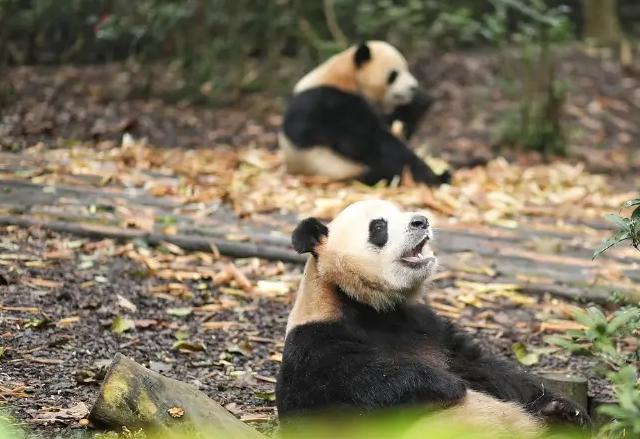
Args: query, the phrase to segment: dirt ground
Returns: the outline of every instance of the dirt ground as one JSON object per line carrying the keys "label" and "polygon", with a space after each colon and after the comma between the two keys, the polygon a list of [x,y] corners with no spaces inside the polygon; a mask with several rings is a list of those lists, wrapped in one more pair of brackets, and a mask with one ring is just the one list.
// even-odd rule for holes
{"label": "dirt ground", "polygon": [[[2,229],[3,258],[1,267],[3,290],[0,341],[9,348],[4,354],[0,376],[2,396],[21,424],[44,435],[80,429],[77,418],[65,411],[81,402],[90,407],[97,394],[100,380],[110,359],[119,351],[157,372],[195,385],[242,419],[268,431],[275,423],[274,383],[282,351],[284,330],[291,299],[291,294],[256,296],[240,289],[215,287],[212,280],[185,282],[179,285],[149,276],[147,266],[133,259],[139,252],[157,260],[167,255],[168,249],[148,249],[116,244],[112,241],[91,241],[35,229],[28,230],[10,227]],[[506,298],[481,307],[467,307],[456,321],[483,342],[485,348],[513,358],[511,345],[518,341],[531,346],[543,346],[540,325],[559,309],[569,309],[570,303],[548,296],[530,300],[525,307]],[[580,373],[590,377],[590,393],[606,399],[611,391],[593,372],[593,363],[586,357],[557,355],[546,355],[533,367],[534,371]],[[253,260],[235,260],[235,264],[254,282],[264,279],[295,283],[301,272],[300,266]],[[446,309],[448,301],[445,292],[451,281],[444,280],[435,282],[432,300]],[[121,334],[115,333],[111,325],[118,316],[133,320],[135,327]],[[203,264],[198,255],[174,256],[185,259],[180,264],[194,265]],[[188,348],[176,349],[175,343],[180,336],[189,341]],[[230,261],[223,258],[209,267],[220,271]],[[177,309],[190,309],[187,316],[170,315]]]}
{"label": "dirt ground", "polygon": [[[509,161],[499,158],[490,138],[503,99],[491,83],[496,64],[489,55],[448,54],[418,67],[419,74],[438,100],[412,146],[445,159],[455,167],[481,162],[482,166],[458,171],[452,185],[434,190],[410,185],[371,189],[355,184],[334,184],[286,175],[275,147],[283,99],[252,98],[234,108],[214,109],[139,97],[140,73],[120,65],[94,67],[20,68],[7,72],[11,90],[0,113],[0,215],[76,222],[174,234],[203,223],[224,229],[227,239],[242,242],[243,224],[257,224],[285,241],[296,217],[313,214],[327,220],[349,202],[374,195],[391,199],[407,207],[430,208],[442,223],[443,270],[430,288],[428,298],[437,311],[455,320],[493,352],[513,358],[512,344],[521,341],[533,352],[546,347],[543,338],[575,327],[569,316],[573,307],[584,304],[557,293],[634,288],[640,272],[636,254],[622,250],[600,264],[590,262],[591,251],[609,231],[601,219],[635,193],[640,165],[640,73],[622,70],[610,59],[575,52],[561,66],[572,84],[566,117],[574,132],[570,158],[548,163],[534,154],[504,151]],[[109,360],[119,352],[160,373],[195,385],[243,420],[267,432],[276,424],[274,384],[281,356],[287,315],[301,271],[300,264],[218,256],[214,251],[186,252],[171,243],[150,248],[143,240],[86,239],[33,227],[0,226],[0,408],[10,408],[18,424],[43,437],[87,433],[80,423],[94,400]],[[601,400],[611,399],[611,389],[596,373],[592,359],[545,350],[530,368],[536,372],[576,372],[589,378],[589,395]],[[105,193],[122,195],[117,200],[104,198]]]}
{"label": "dirt ground", "polygon": [[[225,295],[206,282],[192,285],[193,298],[183,290],[162,289],[170,293],[160,293],[158,286],[168,285],[148,277],[145,266],[124,256],[113,256],[119,248],[111,241],[84,241],[39,230],[3,229],[3,250],[10,246],[11,252],[25,258],[19,261],[3,259],[2,271],[4,280],[0,336],[11,348],[4,355],[0,383],[25,397],[10,398],[10,405],[19,419],[49,431],[62,427],[73,419],[49,417],[49,413],[83,402],[90,406],[97,393],[101,375],[117,351],[159,372],[193,384],[242,417],[264,423],[274,418],[273,391],[288,307],[286,298],[267,300],[239,294]],[[135,321],[135,329],[118,335],[110,329],[115,316],[127,316]],[[218,309],[195,311],[183,317],[169,315],[172,308],[199,307],[212,302],[219,303]],[[195,346],[180,351],[172,347],[181,335]],[[271,264],[268,269],[296,273],[293,267]],[[58,252],[60,258],[45,259],[43,263],[29,264],[47,257],[47,253]],[[203,329],[214,315],[219,327]],[[69,242],[78,249],[68,252]]]}

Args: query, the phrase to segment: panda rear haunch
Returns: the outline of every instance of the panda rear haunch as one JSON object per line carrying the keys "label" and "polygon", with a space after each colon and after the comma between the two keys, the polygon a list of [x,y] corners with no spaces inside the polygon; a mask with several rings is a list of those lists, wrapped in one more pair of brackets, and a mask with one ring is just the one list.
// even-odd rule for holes
{"label": "panda rear haunch", "polygon": [[391,132],[389,125],[397,119],[402,122],[405,137],[410,137],[431,105],[431,100],[418,86],[416,79],[409,73],[406,60],[395,48],[381,41],[371,41],[337,54],[302,78],[298,83],[285,111],[283,127],[279,135],[279,144],[284,153],[288,171],[296,174],[319,175],[335,180],[358,179],[367,184],[374,184],[381,180],[390,181],[408,168],[415,181],[435,186],[450,181],[450,173],[437,175],[398,137]]}
{"label": "panda rear haunch", "polygon": [[285,421],[333,409],[348,407],[362,413],[407,405],[442,409],[442,418],[487,430],[506,437],[530,437],[540,433],[545,425],[556,422],[588,426],[590,421],[585,411],[573,403],[545,390],[538,378],[523,371],[517,366],[484,353],[449,321],[436,315],[428,306],[416,302],[427,280],[436,271],[437,261],[430,249],[433,233],[427,217],[419,212],[402,212],[390,203],[379,201],[362,201],[349,206],[327,226],[315,219],[307,219],[294,231],[293,240],[298,251],[312,253],[308,260],[288,323],[283,358],[276,388],[276,397],[279,416]]}

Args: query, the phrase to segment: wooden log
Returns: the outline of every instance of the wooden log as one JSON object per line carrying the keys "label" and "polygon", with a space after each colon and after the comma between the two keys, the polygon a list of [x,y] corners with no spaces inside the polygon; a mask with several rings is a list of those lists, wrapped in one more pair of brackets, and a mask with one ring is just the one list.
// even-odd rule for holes
{"label": "wooden log", "polygon": [[[262,233],[244,231],[238,233],[247,237],[246,241],[252,242],[258,244],[265,244],[277,246],[290,247],[291,245],[291,239],[287,236],[274,236]],[[204,236],[218,238],[225,238],[230,232],[209,227],[197,226],[181,226],[179,228],[179,233],[185,235],[190,236],[194,235],[199,236]]]}
{"label": "wooden log", "polygon": [[157,433],[158,437],[167,438],[177,437],[200,439],[219,437],[245,439],[265,439],[265,436],[236,418],[224,408],[191,385],[173,379],[167,378],[145,368],[134,361],[118,353],[114,359],[100,389],[99,395],[89,414],[89,419],[94,425],[119,432],[124,426],[130,430],[139,429]]}
{"label": "wooden log", "polygon": [[237,258],[254,257],[271,260],[277,260],[285,262],[304,263],[307,256],[300,255],[294,251],[281,246],[264,245],[248,242],[238,242],[217,238],[207,238],[191,236],[151,233],[141,230],[123,229],[114,227],[79,224],[60,221],[45,222],[18,216],[0,216],[0,225],[15,225],[23,227],[30,227],[34,226],[57,232],[66,233],[98,239],[108,238],[118,240],[127,240],[140,239],[145,240],[152,245],[156,245],[166,242],[171,243],[189,251],[211,251],[214,246],[223,255]]}
{"label": "wooden log", "polygon": [[[180,202],[168,197],[158,197],[152,196],[142,193],[133,194],[122,191],[105,189],[105,188],[84,187],[57,183],[52,185],[43,185],[22,180],[2,179],[0,182],[3,188],[8,188],[15,189],[18,194],[14,196],[10,191],[5,193],[1,198],[5,200],[14,199],[18,205],[39,205],[53,204],[54,200],[65,197],[86,201],[87,202],[108,199],[121,199],[131,201],[134,205],[138,205],[150,206],[167,209],[173,209],[181,206]],[[44,187],[51,187],[55,188],[55,192],[43,192]]]}
{"label": "wooden log", "polygon": [[578,404],[586,410],[589,408],[587,379],[585,377],[576,375],[570,375],[562,373],[548,373],[541,376],[541,377],[546,388],[553,392],[563,396],[568,399]]}

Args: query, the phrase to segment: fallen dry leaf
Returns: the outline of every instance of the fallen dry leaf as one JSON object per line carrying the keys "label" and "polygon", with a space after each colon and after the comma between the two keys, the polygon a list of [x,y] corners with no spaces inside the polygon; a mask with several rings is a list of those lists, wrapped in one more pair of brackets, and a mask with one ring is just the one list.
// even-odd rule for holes
{"label": "fallen dry leaf", "polygon": [[201,325],[202,328],[206,330],[219,330],[228,331],[232,327],[239,323],[232,321],[210,321],[208,322],[203,322]]}
{"label": "fallen dry leaf", "polygon": [[80,321],[80,317],[78,316],[71,316],[69,317],[63,318],[57,321],[56,324],[57,327],[62,328],[66,327],[71,326]]}
{"label": "fallen dry leaf", "polygon": [[33,422],[38,423],[50,424],[51,423],[67,423],[70,421],[78,421],[88,416],[89,410],[84,402],[79,402],[73,406],[66,408],[45,407],[34,416]]}
{"label": "fallen dry leaf", "polygon": [[176,418],[180,418],[184,416],[185,415],[185,411],[184,409],[180,407],[175,406],[170,408],[167,411],[171,417]]}
{"label": "fallen dry leaf", "polygon": [[271,377],[258,374],[254,374],[254,377],[258,380],[267,382],[275,384],[277,380],[276,379],[276,378]]}
{"label": "fallen dry leaf", "polygon": [[43,258],[49,260],[70,260],[74,258],[74,252],[69,249],[61,249],[59,250],[44,252],[42,255]]}
{"label": "fallen dry leaf", "polygon": [[237,283],[240,288],[246,292],[249,292],[253,290],[253,286],[251,282],[233,263],[229,263],[226,267],[226,270],[231,274],[233,278]]}
{"label": "fallen dry leaf", "polygon": [[270,422],[273,418],[273,416],[270,416],[266,414],[246,414],[241,416],[241,421],[251,423],[259,423]]}
{"label": "fallen dry leaf", "polygon": [[569,330],[583,330],[586,328],[582,325],[572,320],[561,320],[551,319],[540,323],[539,332],[565,332]]}
{"label": "fallen dry leaf", "polygon": [[37,278],[31,278],[26,280],[25,279],[25,283],[31,286],[44,288],[55,289],[60,288],[64,285],[62,282],[45,279]]}
{"label": "fallen dry leaf", "polygon": [[137,309],[136,305],[131,302],[130,300],[119,294],[116,295],[117,301],[117,305],[121,308],[125,309],[133,313],[134,313],[138,310]]}

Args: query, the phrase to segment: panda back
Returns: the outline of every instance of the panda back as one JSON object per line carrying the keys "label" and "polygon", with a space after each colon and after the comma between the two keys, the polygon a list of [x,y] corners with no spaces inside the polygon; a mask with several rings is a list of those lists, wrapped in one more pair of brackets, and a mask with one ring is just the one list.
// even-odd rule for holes
{"label": "panda back", "polygon": [[386,132],[382,119],[370,105],[361,97],[355,94],[345,92],[333,87],[323,86],[309,89],[295,95],[290,99],[284,116],[283,131],[286,136],[296,148],[307,149],[322,146],[329,147],[334,151],[352,160],[363,162],[376,150],[372,150]]}

